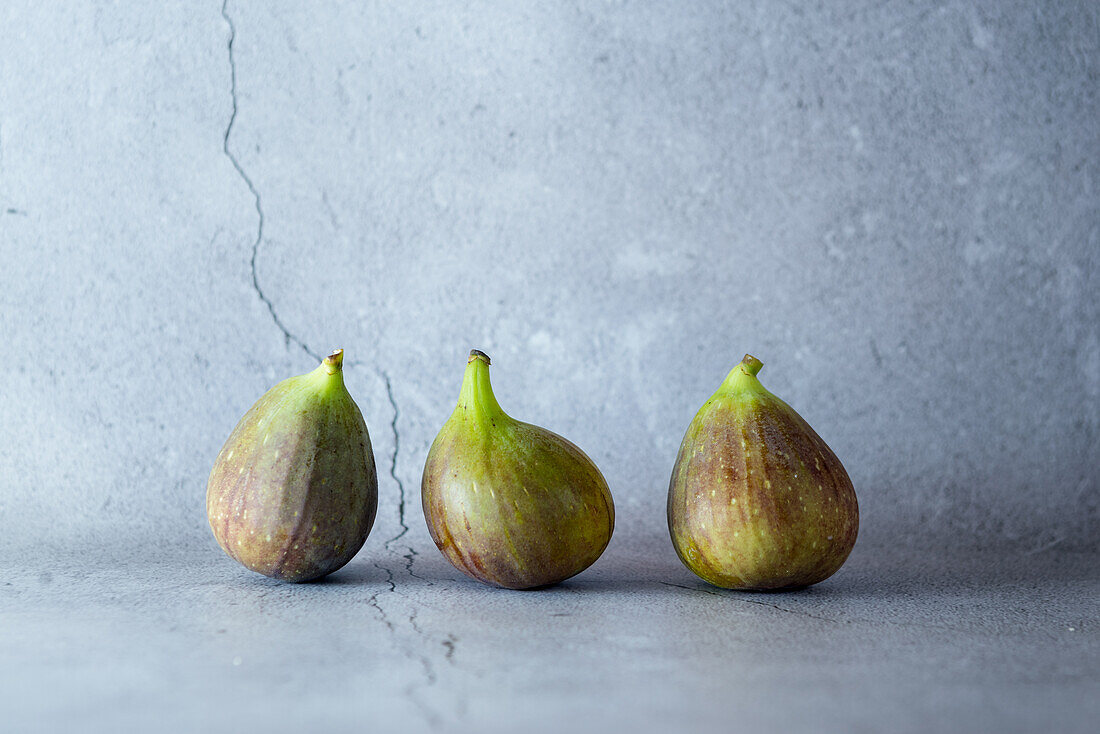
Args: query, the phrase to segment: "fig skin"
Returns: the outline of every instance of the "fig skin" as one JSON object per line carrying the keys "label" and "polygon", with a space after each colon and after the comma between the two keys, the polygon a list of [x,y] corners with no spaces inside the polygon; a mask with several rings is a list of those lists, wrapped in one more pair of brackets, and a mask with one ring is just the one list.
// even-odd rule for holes
{"label": "fig skin", "polygon": [[667,509],[670,534],[680,560],[697,575],[717,587],[746,590],[790,590],[818,583],[835,573],[845,561],[856,542],[859,520],[857,498],[846,470],[831,449],[791,407],[762,387],[756,376],[763,363],[748,354],[698,412],[686,432],[671,477]]}
{"label": "fig skin", "polygon": [[219,454],[207,483],[207,513],[211,528],[222,550],[249,569],[273,578],[293,582],[313,581],[341,568],[361,549],[372,527],[377,511],[377,479],[373,453],[363,416],[343,384],[341,349],[330,355],[312,372],[282,381],[260,398],[238,423]]}
{"label": "fig skin", "polygon": [[474,349],[469,359],[458,404],[431,446],[422,478],[422,504],[429,531],[439,550],[458,570],[483,583],[511,589],[529,589],[556,584],[583,571],[598,559],[610,540],[614,525],[614,506],[607,483],[593,462],[575,445],[551,431],[512,419],[498,406],[489,382],[489,357]]}

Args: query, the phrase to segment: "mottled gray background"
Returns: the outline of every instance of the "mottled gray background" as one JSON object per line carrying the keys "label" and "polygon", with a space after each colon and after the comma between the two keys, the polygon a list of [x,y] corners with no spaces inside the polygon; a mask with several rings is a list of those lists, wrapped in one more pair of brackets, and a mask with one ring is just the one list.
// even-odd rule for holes
{"label": "mottled gray background", "polygon": [[[118,568],[188,561],[194,578],[246,579],[216,548],[204,520],[205,479],[216,452],[239,416],[276,380],[309,370],[332,347],[347,350],[347,384],[365,413],[380,469],[380,518],[355,568],[401,573],[415,560],[448,575],[424,528],[417,489],[426,449],[454,404],[469,347],[492,354],[497,395],[507,412],[570,437],[602,467],[615,496],[619,523],[603,571],[649,564],[683,575],[665,535],[664,499],[675,452],[689,419],[746,350],[764,360],[763,383],[799,410],[841,457],[857,488],[864,520],[852,565],[890,550],[943,567],[976,552],[1046,556],[1098,551],[1100,432],[1100,193],[1100,13],[1095,2],[579,3],[43,3],[8,0],[0,9],[0,546],[27,586],[7,590],[9,614],[43,619],[70,603],[59,588],[32,613],[39,564]],[[1084,680],[1095,690],[1095,655]]]}

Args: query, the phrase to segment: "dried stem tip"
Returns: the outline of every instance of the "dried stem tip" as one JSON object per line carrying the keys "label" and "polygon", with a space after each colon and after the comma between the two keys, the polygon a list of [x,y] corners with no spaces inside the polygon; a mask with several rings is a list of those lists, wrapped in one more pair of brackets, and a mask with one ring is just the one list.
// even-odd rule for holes
{"label": "dried stem tip", "polygon": [[743,358],[741,362],[742,369],[748,374],[754,376],[761,370],[763,363],[758,359],[752,355],[746,354]]}
{"label": "dried stem tip", "polygon": [[342,370],[343,353],[343,349],[337,349],[323,359],[323,364],[328,374],[334,374]]}
{"label": "dried stem tip", "polygon": [[481,351],[476,349],[472,349],[469,354],[468,363],[470,363],[476,360],[480,360],[488,365],[492,363],[488,355]]}

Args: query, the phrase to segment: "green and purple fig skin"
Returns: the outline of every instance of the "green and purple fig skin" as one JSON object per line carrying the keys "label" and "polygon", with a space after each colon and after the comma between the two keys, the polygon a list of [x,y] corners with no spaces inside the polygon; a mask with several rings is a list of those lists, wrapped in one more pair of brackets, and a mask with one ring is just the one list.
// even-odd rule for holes
{"label": "green and purple fig skin", "polygon": [[512,589],[529,589],[555,584],[583,571],[599,558],[612,536],[615,512],[608,484],[593,462],[575,445],[551,431],[510,418],[496,402],[489,380],[489,357],[474,349],[469,357],[458,404],[431,446],[422,478],[422,501],[427,526],[438,548],[456,568],[480,582]]}
{"label": "green and purple fig skin", "polygon": [[219,454],[209,478],[207,492],[207,516],[217,541],[226,553],[248,568],[269,577],[294,582],[310,581],[325,576],[347,564],[362,547],[372,527],[377,509],[377,480],[373,453],[363,416],[344,385],[342,369],[343,351],[334,351],[314,371],[282,381],[260,398],[238,423]]}
{"label": "green and purple fig skin", "polygon": [[698,412],[685,434],[672,474],[667,509],[670,533],[678,556],[691,571],[715,586],[746,590],[782,590],[800,588],[825,580],[841,567],[856,542],[859,518],[856,496],[848,475],[836,455],[796,411],[763,387],[756,376],[763,363],[747,354]]}

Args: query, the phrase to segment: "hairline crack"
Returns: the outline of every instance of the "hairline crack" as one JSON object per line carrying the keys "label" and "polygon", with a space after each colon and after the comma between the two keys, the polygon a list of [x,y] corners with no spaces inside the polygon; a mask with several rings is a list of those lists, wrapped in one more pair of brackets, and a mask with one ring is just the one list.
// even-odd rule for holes
{"label": "hairline crack", "polygon": [[228,0],[223,0],[221,15],[229,29],[229,37],[227,47],[231,76],[231,87],[232,111],[223,136],[223,152],[247,187],[253,198],[258,220],[256,236],[252,244],[250,263],[251,282],[253,289],[266,307],[274,323],[283,334],[287,349],[293,343],[317,361],[321,361],[321,356],[287,328],[278,315],[273,303],[264,292],[258,281],[256,261],[264,235],[265,216],[260,194],[251,178],[229,147],[229,141],[238,113],[238,94],[236,61],[234,53],[234,43],[236,39],[236,27],[228,12]]}

